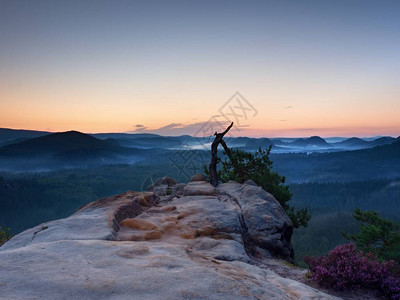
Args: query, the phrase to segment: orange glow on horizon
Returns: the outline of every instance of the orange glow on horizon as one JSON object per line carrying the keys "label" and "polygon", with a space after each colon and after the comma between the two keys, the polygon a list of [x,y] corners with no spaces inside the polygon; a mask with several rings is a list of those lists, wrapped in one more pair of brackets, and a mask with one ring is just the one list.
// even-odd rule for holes
{"label": "orange glow on horizon", "polygon": [[[70,85],[63,86],[57,85],[50,88],[47,84],[36,83],[15,87],[0,83],[0,87],[3,92],[0,96],[0,127],[49,131],[54,132],[76,130],[88,133],[111,132],[131,132],[137,129],[136,125],[141,124],[148,129],[143,132],[156,132],[159,128],[176,123],[182,124],[181,129],[162,133],[164,135],[179,135],[184,134],[193,135],[198,129],[196,123],[205,122],[213,116],[220,114],[218,110],[232,95],[232,89],[229,85],[218,90],[213,86],[203,89],[189,85],[179,90],[175,89],[169,90],[164,94],[162,89],[153,91],[153,87],[137,91],[124,86],[117,87],[101,86],[77,87]],[[254,117],[250,116],[243,123],[248,126],[235,135],[259,137],[300,137],[316,135],[323,136],[350,136],[400,135],[400,105],[397,99],[400,94],[395,88],[367,90],[349,93],[347,89],[339,90],[332,94],[320,86],[304,88],[299,80],[286,83],[279,81],[274,89],[267,87],[249,85],[242,93],[259,113]],[[287,84],[291,84],[291,89],[283,89]],[[383,95],[385,100],[378,101]]]}

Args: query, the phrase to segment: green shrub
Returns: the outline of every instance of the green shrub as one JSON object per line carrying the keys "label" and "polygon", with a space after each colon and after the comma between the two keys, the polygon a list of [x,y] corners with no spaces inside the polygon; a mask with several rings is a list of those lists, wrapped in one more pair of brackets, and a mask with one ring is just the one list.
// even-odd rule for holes
{"label": "green shrub", "polygon": [[346,238],[352,241],[356,244],[357,249],[366,253],[371,252],[375,254],[380,260],[395,260],[400,262],[400,233],[398,224],[390,220],[380,218],[376,211],[363,211],[356,207],[354,210],[353,217],[362,224],[358,234],[351,234],[349,235],[343,234]]}
{"label": "green shrub", "polygon": [[12,237],[10,228],[6,227],[4,227],[0,226],[0,246],[1,246],[6,242]]}
{"label": "green shrub", "polygon": [[285,177],[280,175],[276,172],[271,171],[273,163],[269,157],[271,146],[266,150],[260,149],[254,153],[245,152],[239,149],[232,149],[228,155],[229,158],[222,162],[222,168],[219,172],[218,176],[222,182],[233,180],[242,183],[247,180],[251,180],[275,197],[282,206],[292,221],[295,228],[302,226],[306,227],[311,217],[306,208],[297,210],[288,204],[292,196],[289,190],[289,186],[285,185]]}

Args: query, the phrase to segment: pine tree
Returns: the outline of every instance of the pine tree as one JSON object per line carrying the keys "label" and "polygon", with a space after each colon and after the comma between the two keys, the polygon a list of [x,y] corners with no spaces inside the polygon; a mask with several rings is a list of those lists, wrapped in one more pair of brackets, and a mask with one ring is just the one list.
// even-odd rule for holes
{"label": "pine tree", "polygon": [[400,261],[400,233],[398,224],[392,221],[382,218],[374,211],[363,211],[356,207],[354,210],[353,216],[357,221],[361,222],[359,234],[348,234],[350,235],[343,234],[345,238],[354,241],[358,249],[364,252],[373,252],[380,260],[393,260]]}
{"label": "pine tree", "polygon": [[269,157],[271,147],[265,150],[260,148],[254,153],[246,152],[239,149],[230,149],[229,153],[224,152],[230,158],[222,162],[222,170],[219,171],[219,177],[222,182],[233,180],[242,183],[247,180],[251,180],[275,197],[282,206],[292,221],[295,228],[302,226],[306,227],[311,217],[306,208],[304,208],[297,210],[288,204],[292,196],[289,190],[289,186],[285,185],[285,177],[280,175],[276,172],[271,171],[273,163]]}

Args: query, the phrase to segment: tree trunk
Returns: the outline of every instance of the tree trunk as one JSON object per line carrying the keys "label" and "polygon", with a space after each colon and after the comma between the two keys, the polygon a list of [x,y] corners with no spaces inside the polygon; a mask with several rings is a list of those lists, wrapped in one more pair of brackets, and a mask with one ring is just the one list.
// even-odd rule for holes
{"label": "tree trunk", "polygon": [[[210,182],[215,188],[218,184],[218,178],[217,169],[218,157],[217,158],[218,145],[221,143],[224,147],[228,148],[227,147],[225,143],[222,139],[226,133],[230,130],[233,125],[233,121],[224,132],[220,133],[215,132],[215,138],[211,146],[211,161],[209,167],[209,172]],[[230,154],[230,150],[228,155],[229,156]]]}

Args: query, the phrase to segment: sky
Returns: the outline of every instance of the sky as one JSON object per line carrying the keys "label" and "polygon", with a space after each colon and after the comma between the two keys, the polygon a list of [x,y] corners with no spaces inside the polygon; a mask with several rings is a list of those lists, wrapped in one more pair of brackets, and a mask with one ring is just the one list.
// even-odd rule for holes
{"label": "sky", "polygon": [[149,132],[167,135],[197,135],[208,130],[218,130],[233,120],[236,130],[232,134],[243,136],[291,137],[316,135],[325,136],[351,136],[400,135],[400,1],[378,0],[231,1],[16,1],[0,0],[0,127],[55,131],[79,130],[85,132]]}

